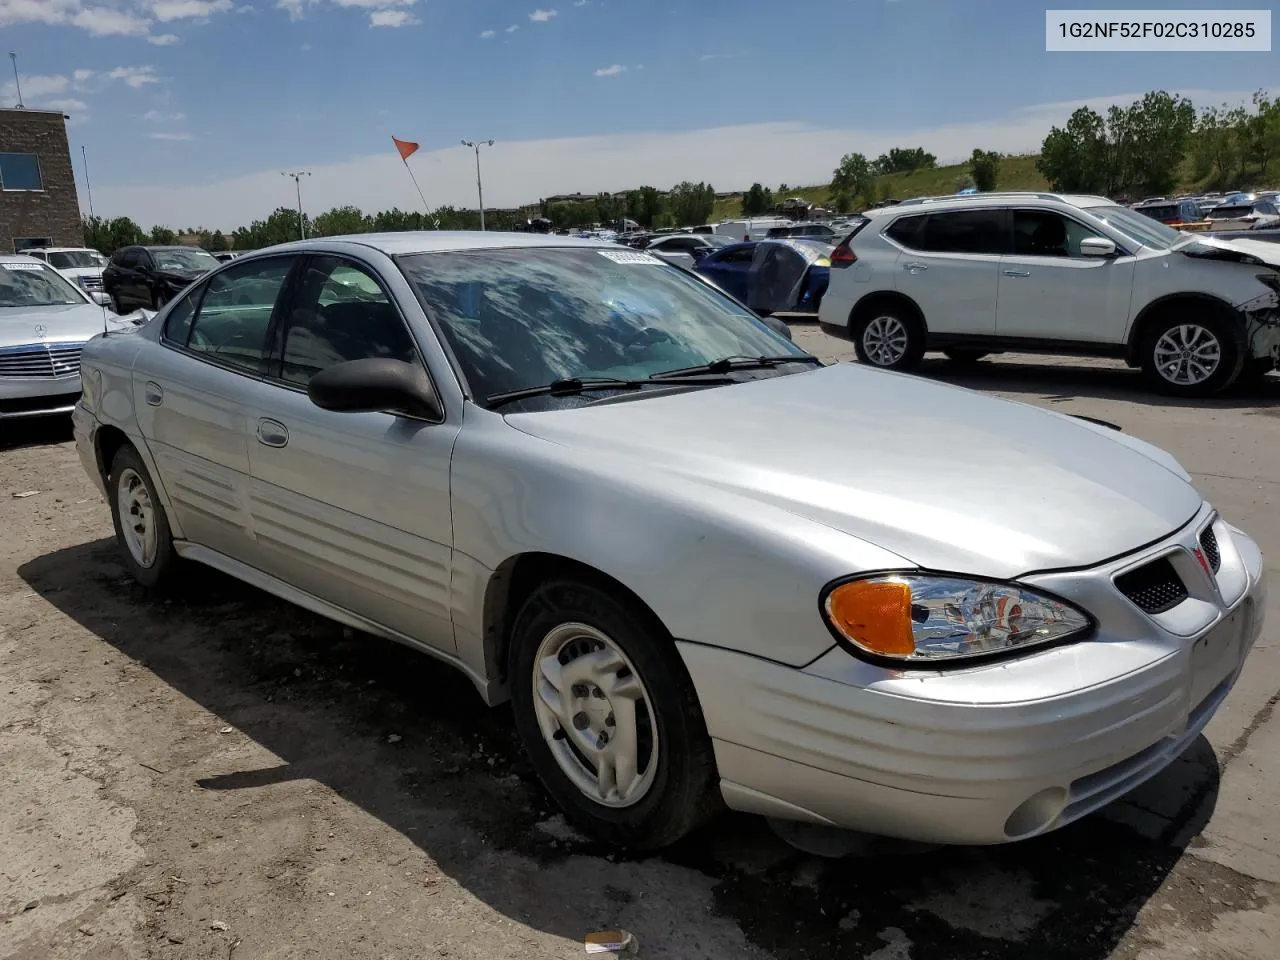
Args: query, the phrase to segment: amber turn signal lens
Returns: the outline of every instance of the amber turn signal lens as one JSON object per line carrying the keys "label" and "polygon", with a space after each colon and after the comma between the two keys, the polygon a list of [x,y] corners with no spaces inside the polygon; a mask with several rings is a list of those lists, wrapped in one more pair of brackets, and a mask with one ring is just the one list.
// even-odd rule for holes
{"label": "amber turn signal lens", "polygon": [[916,650],[911,613],[911,589],[909,584],[890,580],[849,582],[833,589],[826,599],[827,614],[833,626],[851,642],[869,653],[898,657],[911,656]]}

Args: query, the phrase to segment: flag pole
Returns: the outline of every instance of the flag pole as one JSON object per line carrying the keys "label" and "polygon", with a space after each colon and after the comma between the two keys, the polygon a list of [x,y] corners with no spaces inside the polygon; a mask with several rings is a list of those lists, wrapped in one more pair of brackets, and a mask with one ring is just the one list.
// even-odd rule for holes
{"label": "flag pole", "polygon": [[418,193],[424,209],[424,213],[428,215],[430,214],[425,198],[412,171],[407,162],[407,159],[402,158],[402,161],[409,175],[414,186]]}

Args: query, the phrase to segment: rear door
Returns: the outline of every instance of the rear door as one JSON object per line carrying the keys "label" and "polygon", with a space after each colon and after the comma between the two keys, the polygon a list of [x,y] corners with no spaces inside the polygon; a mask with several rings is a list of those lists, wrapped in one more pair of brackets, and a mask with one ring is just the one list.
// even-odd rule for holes
{"label": "rear door", "polygon": [[288,255],[250,261],[231,267],[187,291],[168,312],[160,342],[169,349],[140,352],[134,375],[135,403],[140,427],[154,458],[186,539],[255,567],[261,565],[253,542],[248,503],[249,431],[245,392],[267,372],[270,324],[296,257]]}
{"label": "rear door", "polygon": [[754,258],[755,244],[744,244],[727,247],[704,258],[696,268],[697,272],[705,276],[732,296],[746,304],[748,298],[750,269]]}
{"label": "rear door", "polygon": [[1000,262],[1008,244],[1007,211],[1001,208],[983,208],[912,215],[895,220],[883,235],[902,249],[895,266],[897,289],[918,304],[930,334],[988,336],[996,334],[996,310]]}

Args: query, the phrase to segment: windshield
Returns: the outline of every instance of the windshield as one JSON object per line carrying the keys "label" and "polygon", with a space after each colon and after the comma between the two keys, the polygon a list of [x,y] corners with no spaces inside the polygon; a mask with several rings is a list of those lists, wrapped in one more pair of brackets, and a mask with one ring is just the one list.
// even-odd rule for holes
{"label": "windshield", "polygon": [[95,252],[87,251],[74,251],[52,252],[48,254],[48,262],[57,269],[90,268],[102,266],[107,262],[101,255]]}
{"label": "windshield", "polygon": [[197,270],[210,270],[219,265],[219,261],[211,254],[201,249],[192,248],[190,249],[161,249],[151,251],[158,269],[162,271],[176,271],[183,272]]}
{"label": "windshield", "polygon": [[53,270],[38,263],[9,263],[0,263],[0,308],[21,308],[73,304],[79,305],[87,302],[71,283]]}
{"label": "windshield", "polygon": [[1163,224],[1142,213],[1117,205],[1088,208],[1087,212],[1139,244],[1158,250],[1166,250],[1190,236]]}
{"label": "windshield", "polygon": [[[648,253],[620,249],[528,248],[421,254],[403,258],[399,262],[431,317],[437,322],[476,400],[569,378],[645,379],[660,372],[701,366],[725,357],[795,356],[801,359],[808,355],[737,304],[698,279]],[[574,404],[591,398],[575,397]]]}

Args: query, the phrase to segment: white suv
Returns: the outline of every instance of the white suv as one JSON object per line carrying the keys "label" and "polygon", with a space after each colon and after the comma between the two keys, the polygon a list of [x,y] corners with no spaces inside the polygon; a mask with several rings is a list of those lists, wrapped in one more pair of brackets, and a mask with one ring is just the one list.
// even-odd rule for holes
{"label": "white suv", "polygon": [[102,274],[109,260],[98,251],[88,248],[60,247],[23,249],[20,253],[42,260],[61,272],[91,294],[103,291]]}
{"label": "white suv", "polygon": [[1119,357],[1144,370],[1157,388],[1179,395],[1206,395],[1224,390],[1243,376],[1264,375],[1280,357],[1280,245],[1252,240],[1222,240],[1178,231],[1102,197],[1025,193],[997,193],[964,197],[926,198],[866,212],[866,219],[832,252],[830,285],[820,306],[820,321],[826,331],[852,340],[861,362],[901,371],[917,366],[926,350],[939,349],[956,362],[973,362],[992,352],[1015,351]]}

